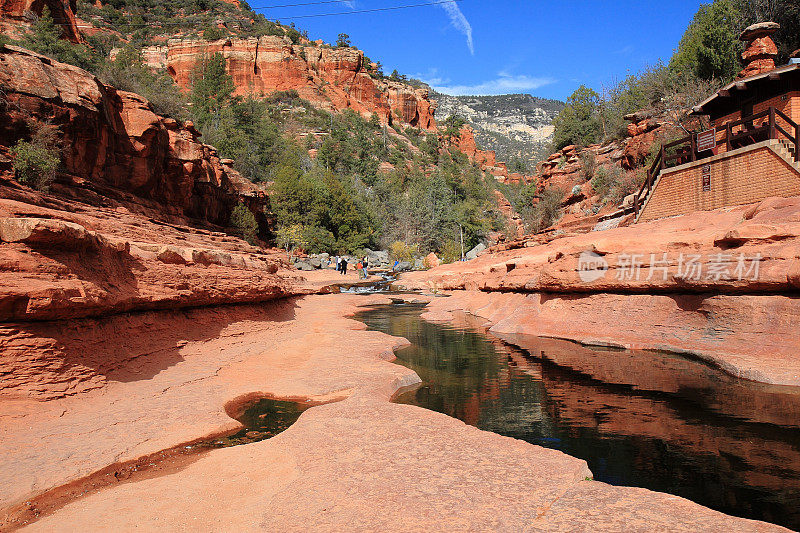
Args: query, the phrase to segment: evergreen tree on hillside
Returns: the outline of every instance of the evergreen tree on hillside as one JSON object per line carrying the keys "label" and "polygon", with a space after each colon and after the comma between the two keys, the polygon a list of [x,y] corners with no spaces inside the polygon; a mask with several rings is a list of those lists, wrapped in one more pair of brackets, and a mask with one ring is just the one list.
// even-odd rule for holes
{"label": "evergreen tree on hillside", "polygon": [[352,46],[351,43],[349,35],[345,33],[340,33],[337,38],[336,45],[338,47],[340,47],[347,48]]}
{"label": "evergreen tree on hillside", "polygon": [[52,58],[58,61],[75,65],[91,71],[96,65],[89,50],[84,45],[74,44],[61,38],[61,29],[56,25],[48,7],[44,6],[41,14],[31,27],[30,31],[26,32],[20,43],[24,47]]}
{"label": "evergreen tree on hillside", "polygon": [[747,25],[747,21],[735,0],[717,0],[712,3],[701,6],[684,34],[670,63],[670,67],[680,72],[690,72],[702,79],[708,80],[715,79],[727,81],[733,78],[740,68],[739,57],[742,45],[738,38],[739,33]]}
{"label": "evergreen tree on hillside", "polygon": [[553,119],[554,132],[553,143],[556,150],[572,144],[584,146],[600,141],[602,126],[596,115],[596,111],[600,103],[599,95],[593,90],[582,85],[567,99],[565,108]]}
{"label": "evergreen tree on hillside", "polygon": [[186,96],[180,91],[166,71],[156,71],[144,64],[141,49],[129,43],[118,50],[114,60],[106,60],[98,69],[97,76],[105,83],[120,89],[140,94],[149,100],[155,112],[181,120],[185,120],[188,116]]}
{"label": "evergreen tree on hillside", "polygon": [[225,60],[221,53],[216,53],[199,59],[192,72],[191,91],[191,100],[193,113],[202,123],[219,116],[222,110],[232,102],[235,88],[232,77],[227,73]]}
{"label": "evergreen tree on hillside", "polygon": [[445,128],[443,135],[446,138],[451,140],[460,137],[462,127],[467,124],[467,120],[459,115],[449,115],[443,123]]}
{"label": "evergreen tree on hillside", "polygon": [[270,169],[284,154],[285,146],[279,129],[270,116],[268,104],[251,96],[244,98],[234,96],[235,89],[232,78],[226,71],[225,61],[221,54],[217,53],[199,60],[192,73],[191,113],[197,127],[204,135],[204,141],[216,147],[222,157],[230,157],[236,161],[236,168],[245,176],[254,181],[268,180]]}

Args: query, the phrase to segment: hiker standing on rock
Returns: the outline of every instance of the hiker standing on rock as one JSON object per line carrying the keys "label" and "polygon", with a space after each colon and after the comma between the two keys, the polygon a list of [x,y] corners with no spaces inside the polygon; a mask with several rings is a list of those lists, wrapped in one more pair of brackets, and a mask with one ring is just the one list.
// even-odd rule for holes
{"label": "hiker standing on rock", "polygon": [[345,275],[346,277],[348,263],[346,258],[342,256],[341,260],[340,265],[340,271],[344,277]]}
{"label": "hiker standing on rock", "polygon": [[363,274],[365,281],[368,277],[368,261],[366,255],[362,261],[362,268]]}

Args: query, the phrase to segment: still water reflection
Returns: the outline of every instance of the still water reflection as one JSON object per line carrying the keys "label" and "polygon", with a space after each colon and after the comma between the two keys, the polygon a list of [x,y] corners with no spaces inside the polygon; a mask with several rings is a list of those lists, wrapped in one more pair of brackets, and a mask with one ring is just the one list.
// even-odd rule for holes
{"label": "still water reflection", "polygon": [[422,387],[399,398],[398,402],[414,404],[447,414],[477,427],[551,448],[585,459],[597,480],[613,484],[644,487],[681,496],[729,514],[763,520],[800,530],[800,392],[799,388],[772,386],[736,379],[696,361],[666,353],[590,348],[566,341],[525,336],[504,338],[518,348],[484,333],[477,320],[464,314],[453,324],[433,324],[420,319],[420,305],[388,305],[361,313],[358,317],[372,329],[407,338],[413,345],[397,352],[398,362],[417,371],[424,383]]}

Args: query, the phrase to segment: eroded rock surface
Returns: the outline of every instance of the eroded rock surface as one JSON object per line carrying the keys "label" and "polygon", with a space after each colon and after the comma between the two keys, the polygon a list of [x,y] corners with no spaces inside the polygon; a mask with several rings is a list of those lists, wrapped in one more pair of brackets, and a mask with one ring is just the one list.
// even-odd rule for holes
{"label": "eroded rock surface", "polygon": [[219,158],[215,148],[202,143],[191,122],[183,123],[155,114],[147,100],[138,95],[106,86],[85,70],[58,62],[21,48],[10,46],[0,50],[0,84],[4,88],[0,113],[0,177],[14,177],[7,151],[18,141],[29,138],[32,127],[48,124],[56,128],[62,149],[63,174],[52,186],[53,192],[92,204],[136,206],[137,210],[165,221],[178,223],[190,218],[226,226],[236,204],[243,201],[256,216],[263,236],[268,226],[263,209],[268,203],[264,189],[251,183]]}
{"label": "eroded rock surface", "polygon": [[[223,412],[226,401],[249,394],[341,401],[308,409],[292,427],[272,439],[242,446],[212,451],[181,471],[165,476],[114,486],[78,500],[32,524],[29,530],[70,530],[88,523],[111,523],[120,530],[178,525],[195,529],[310,531],[382,529],[512,530],[559,529],[691,531],[729,529],[739,531],[780,530],[775,526],[726,516],[680,498],[636,488],[614,487],[592,481],[585,462],[554,451],[477,429],[445,415],[412,406],[389,403],[396,389],[419,380],[411,370],[388,362],[404,340],[369,330],[342,315],[369,301],[355,295],[308,296],[279,311],[272,307],[207,316],[199,311],[186,318],[203,327],[224,326],[213,340],[190,340],[179,349],[182,359],[148,379],[110,383],[104,390],[48,403],[34,411],[22,402],[0,419],[0,448],[12,467],[0,472],[7,480],[30,479],[33,484],[1,483],[4,506],[104,465],[236,426]],[[370,302],[386,301],[374,295]]]}
{"label": "eroded rock surface", "polygon": [[188,89],[195,64],[206,55],[220,52],[226,60],[229,73],[232,77],[238,94],[268,95],[273,92],[293,90],[317,107],[333,111],[352,109],[368,118],[375,112],[383,124],[397,123],[419,127],[426,130],[435,130],[436,124],[434,117],[435,104],[428,99],[428,88],[416,88],[402,82],[372,77],[365,67],[364,53],[354,48],[344,47],[336,48],[306,41],[295,44],[287,37],[265,36],[245,39],[229,38],[210,42],[201,40],[171,39],[166,46],[146,49],[148,63],[152,66],[166,69],[180,87]]}
{"label": "eroded rock surface", "polygon": [[690,215],[649,223],[540,241],[532,239],[515,249],[492,250],[471,261],[441,266],[429,271],[404,274],[399,281],[404,286],[433,290],[457,291],[453,297],[434,301],[429,317],[447,321],[449,310],[464,309],[488,319],[497,333],[523,333],[626,347],[663,349],[696,354],[737,376],[770,383],[800,385],[800,366],[796,358],[800,342],[794,326],[800,319],[800,306],[796,297],[800,251],[800,198],[768,199],[759,204]]}
{"label": "eroded rock surface", "polygon": [[[94,322],[73,320],[132,312],[267,301],[305,291],[280,252],[252,246],[226,230],[233,207],[242,202],[256,214],[263,234],[267,229],[267,199],[262,190],[231,169],[231,161],[221,161],[212,147],[202,144],[190,122],[183,125],[154,113],[148,102],[137,95],[115,90],[85,71],[13,46],[0,50],[0,81],[4,89],[0,115],[0,155],[45,122],[56,128],[62,141],[62,172],[47,193],[36,191],[14,181],[10,166],[0,169],[0,318],[4,322],[0,366],[4,376],[0,389],[1,396],[48,398],[79,393],[105,383],[107,366],[124,365],[128,350],[112,341],[103,351],[101,341],[83,333],[94,329]],[[94,342],[103,356],[83,350]],[[113,338],[114,326],[99,329]]]}
{"label": "eroded rock surface", "polygon": [[82,38],[77,26],[76,11],[77,4],[76,0],[0,0],[0,30],[14,37],[19,37],[23,28],[29,27],[36,17],[41,15],[45,6],[49,9],[55,23],[61,28],[62,36],[73,42],[80,42]]}

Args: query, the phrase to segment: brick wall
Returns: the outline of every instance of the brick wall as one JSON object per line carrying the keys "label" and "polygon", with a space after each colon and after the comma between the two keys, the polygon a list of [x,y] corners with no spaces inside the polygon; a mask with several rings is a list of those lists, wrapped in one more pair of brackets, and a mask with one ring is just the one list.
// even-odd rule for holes
{"label": "brick wall", "polygon": [[754,114],[768,109],[770,107],[774,107],[786,114],[796,122],[800,119],[800,109],[797,105],[797,101],[800,97],[800,93],[796,91],[786,94],[777,96],[760,103],[754,105]]}
{"label": "brick wall", "polygon": [[[757,113],[770,107],[774,107],[780,110],[786,114],[796,122],[800,122],[800,91],[794,91],[787,94],[774,97],[760,103],[754,104],[754,113]],[[736,111],[732,113],[716,119],[715,125],[719,126],[723,125],[727,122],[738,120],[741,118],[741,111]]]}
{"label": "brick wall", "polygon": [[721,207],[753,203],[772,196],[800,196],[800,171],[788,164],[767,146],[760,144],[737,150],[727,155],[711,158],[710,167],[710,191],[702,191],[702,161],[674,170],[663,171],[637,221],[641,222],[698,211],[716,209]]}

